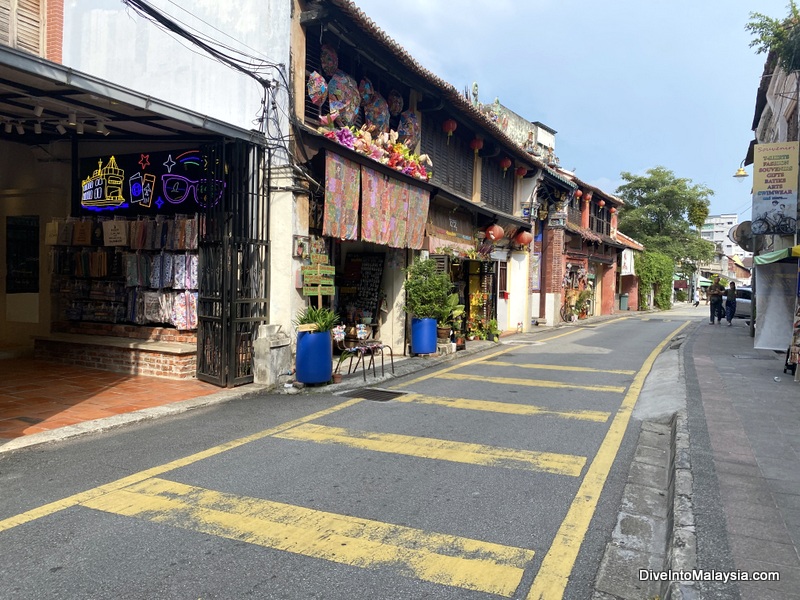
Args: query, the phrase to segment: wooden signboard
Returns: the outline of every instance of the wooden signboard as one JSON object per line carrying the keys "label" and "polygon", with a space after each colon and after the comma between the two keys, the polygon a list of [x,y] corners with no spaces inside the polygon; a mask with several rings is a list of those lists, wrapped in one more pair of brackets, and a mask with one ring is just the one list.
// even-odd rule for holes
{"label": "wooden signboard", "polygon": [[335,271],[335,267],[328,265],[328,256],[323,254],[312,253],[310,257],[312,265],[301,266],[303,281],[303,285],[302,292],[304,296],[317,296],[317,308],[321,307],[322,301],[322,296],[330,296],[335,295],[334,279]]}

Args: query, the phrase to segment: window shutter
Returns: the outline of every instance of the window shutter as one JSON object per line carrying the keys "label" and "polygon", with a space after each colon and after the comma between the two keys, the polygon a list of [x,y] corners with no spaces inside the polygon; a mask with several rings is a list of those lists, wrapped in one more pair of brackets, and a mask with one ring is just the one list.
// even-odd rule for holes
{"label": "window shutter", "polygon": [[443,254],[432,254],[428,257],[437,263],[436,270],[436,274],[449,274],[449,262],[450,258],[449,255]]}
{"label": "window shutter", "polygon": [[10,5],[8,0],[0,0],[0,44],[9,46],[11,45],[10,34]]}

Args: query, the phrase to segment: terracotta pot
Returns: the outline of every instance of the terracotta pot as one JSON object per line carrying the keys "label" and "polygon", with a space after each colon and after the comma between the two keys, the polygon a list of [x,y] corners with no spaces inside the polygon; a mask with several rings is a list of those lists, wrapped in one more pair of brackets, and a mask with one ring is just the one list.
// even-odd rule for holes
{"label": "terracotta pot", "polygon": [[437,327],[437,338],[440,339],[448,339],[449,341],[451,329],[448,327]]}
{"label": "terracotta pot", "polygon": [[341,383],[342,379],[342,374],[340,373],[333,373],[332,376],[332,381],[334,384]]}

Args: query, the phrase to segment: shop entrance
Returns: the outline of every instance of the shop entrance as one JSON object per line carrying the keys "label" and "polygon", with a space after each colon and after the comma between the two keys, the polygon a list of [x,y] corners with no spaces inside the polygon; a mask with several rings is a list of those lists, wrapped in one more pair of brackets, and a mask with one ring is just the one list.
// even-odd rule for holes
{"label": "shop entrance", "polygon": [[260,147],[238,141],[207,147],[206,182],[223,182],[225,189],[217,203],[212,199],[219,190],[208,184],[203,192],[209,199],[205,204],[199,246],[201,271],[198,304],[198,345],[197,378],[221,386],[234,386],[253,382],[252,350],[258,327],[268,321],[268,224],[269,152]]}

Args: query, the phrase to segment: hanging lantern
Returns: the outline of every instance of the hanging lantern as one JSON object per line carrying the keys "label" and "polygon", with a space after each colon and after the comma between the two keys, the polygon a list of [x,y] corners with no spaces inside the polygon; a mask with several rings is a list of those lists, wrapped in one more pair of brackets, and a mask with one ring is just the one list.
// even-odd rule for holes
{"label": "hanging lantern", "polygon": [[517,233],[514,238],[513,242],[518,245],[525,246],[529,245],[533,240],[532,234],[528,231],[523,230]]}
{"label": "hanging lantern", "polygon": [[601,198],[598,202],[598,204],[601,208],[605,206],[605,201],[602,199]]}
{"label": "hanging lantern", "polygon": [[516,176],[520,178],[523,178],[527,173],[527,169],[524,167],[518,167],[515,171]]}
{"label": "hanging lantern", "polygon": [[613,207],[613,205],[610,209],[610,213],[613,214],[615,214],[617,211],[616,207]]}
{"label": "hanging lantern", "polygon": [[583,194],[583,192],[579,189],[577,189],[574,194],[575,196],[575,198],[580,199]]}
{"label": "hanging lantern", "polygon": [[504,157],[500,162],[500,164],[501,168],[502,166],[504,178],[507,170],[511,167],[512,163],[512,161],[509,157]]}
{"label": "hanging lantern", "polygon": [[502,239],[504,236],[504,231],[502,227],[496,224],[492,224],[485,229],[485,238],[491,241],[496,241]]}
{"label": "hanging lantern", "polygon": [[475,155],[477,156],[479,151],[483,148],[484,144],[483,139],[475,137],[470,143],[470,148],[474,150]]}
{"label": "hanging lantern", "polygon": [[457,122],[453,119],[448,119],[443,122],[442,127],[443,131],[447,133],[448,138],[447,143],[449,146],[449,140],[453,133],[457,128]]}
{"label": "hanging lantern", "polygon": [[591,202],[593,194],[591,191],[589,192],[587,192],[584,198],[585,201],[587,202]]}

